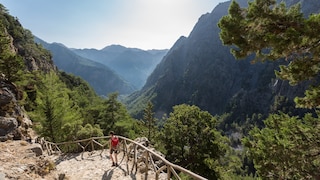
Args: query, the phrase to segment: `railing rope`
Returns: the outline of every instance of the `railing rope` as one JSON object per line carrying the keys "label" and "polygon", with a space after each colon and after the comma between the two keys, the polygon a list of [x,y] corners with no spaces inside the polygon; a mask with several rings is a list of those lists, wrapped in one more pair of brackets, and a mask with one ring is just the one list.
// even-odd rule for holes
{"label": "railing rope", "polygon": [[[171,174],[177,179],[181,179],[176,171],[179,171],[197,180],[207,180],[207,179],[188,170],[180,166],[174,164],[170,162],[160,155],[151,150],[140,143],[122,136],[117,136],[120,140],[120,148],[122,146],[122,150],[127,157],[126,159],[127,161],[127,172],[129,175],[129,160],[131,153],[130,153],[133,149],[133,164],[131,170],[132,174],[134,169],[136,174],[138,167],[138,147],[145,151],[143,155],[141,156],[145,158],[146,172],[146,176],[147,178],[149,167],[149,163],[151,164],[153,169],[155,173],[155,179],[159,179],[159,174],[166,169],[167,171],[167,179],[171,179]],[[43,139],[40,140],[41,146],[47,150],[48,155],[52,155],[52,144],[58,152],[62,152],[59,146],[63,146],[65,145],[69,147],[72,144],[76,144],[81,147],[82,151],[82,155],[86,151],[88,146],[91,145],[91,151],[95,151],[95,144],[102,148],[102,152],[99,154],[101,155],[106,145],[103,145],[96,140],[103,139],[110,139],[110,136],[105,136],[101,137],[94,137],[81,140],[72,141],[59,143],[54,143],[47,141]],[[164,164],[161,168],[157,167],[154,162],[153,157],[157,158],[157,159],[162,161]],[[86,143],[85,147],[80,143]],[[131,143],[128,146],[128,142]]]}

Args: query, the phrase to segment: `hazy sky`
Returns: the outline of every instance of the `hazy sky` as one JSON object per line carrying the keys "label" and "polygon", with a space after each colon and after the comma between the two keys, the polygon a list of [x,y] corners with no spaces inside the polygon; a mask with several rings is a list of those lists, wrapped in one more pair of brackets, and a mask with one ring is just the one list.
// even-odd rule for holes
{"label": "hazy sky", "polygon": [[31,30],[33,34],[47,42],[59,42],[71,48],[94,48],[99,49],[112,44],[118,44],[128,47],[132,47],[144,49],[169,49],[181,35],[188,36],[201,15],[212,11],[219,2],[224,2],[228,0],[0,0],[0,3],[4,5],[12,16],[17,17],[24,28]]}

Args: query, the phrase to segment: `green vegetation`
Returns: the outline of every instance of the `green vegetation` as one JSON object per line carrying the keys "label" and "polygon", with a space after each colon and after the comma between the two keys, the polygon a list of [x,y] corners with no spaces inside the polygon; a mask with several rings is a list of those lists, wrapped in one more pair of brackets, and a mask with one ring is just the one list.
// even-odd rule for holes
{"label": "green vegetation", "polygon": [[[227,138],[222,136],[216,128],[217,123],[217,119],[205,111],[201,111],[199,107],[182,104],[183,105],[174,106],[173,111],[165,123],[162,132],[162,139],[166,152],[166,158],[173,162],[202,175],[210,179],[217,179],[221,177],[223,170],[222,163],[220,162],[220,158],[226,158],[225,156],[229,147]],[[224,160],[227,164],[232,162],[225,159]],[[236,172],[236,169],[231,170]]]}
{"label": "green vegetation", "polygon": [[320,135],[319,137],[320,129],[320,122],[318,118],[314,118],[311,114],[307,114],[301,119],[297,117],[291,117],[286,114],[280,113],[270,115],[264,122],[266,127],[262,129],[255,128],[250,132],[249,136],[243,139],[243,143],[248,149],[249,156],[253,159],[255,167],[261,177],[269,177],[273,179],[311,179],[318,176],[320,172],[319,168],[320,164],[320,158],[319,156],[320,152],[319,147]]}
{"label": "green vegetation", "polygon": [[[51,72],[44,75],[40,84],[39,85],[37,93],[36,104],[37,104],[35,110],[31,113],[34,115],[30,117],[35,121],[39,123],[38,130],[41,134],[40,135],[44,137],[47,137],[49,141],[56,142],[60,142],[68,140],[66,137],[70,137],[76,132],[78,127],[83,121],[81,116],[79,107],[70,100],[69,94],[70,90],[66,86],[65,84],[61,82],[58,76],[55,73]],[[67,127],[68,131],[64,131]]]}
{"label": "green vegetation", "polygon": [[[278,77],[284,80],[288,80],[291,85],[295,85],[302,81],[312,80],[313,85],[305,92],[305,97],[295,97],[296,107],[319,109],[320,105],[320,87],[317,80],[320,71],[319,64],[319,57],[320,53],[319,44],[319,35],[318,31],[320,23],[320,14],[312,14],[306,19],[301,12],[299,4],[289,8],[283,3],[277,5],[275,0],[256,0],[249,3],[248,8],[240,8],[239,4],[233,0],[229,8],[229,14],[221,19],[218,25],[221,29],[220,37],[225,45],[233,46],[231,51],[236,58],[244,58],[254,54],[254,62],[271,60],[274,61],[285,59],[288,63],[280,66],[280,70],[275,72]],[[255,127],[249,132],[249,136],[243,139],[243,144],[248,151],[249,157],[253,160],[255,168],[259,177],[263,179],[311,179],[319,177],[319,158],[318,143],[320,139],[319,132],[319,113],[314,115],[305,113],[304,117],[293,117],[287,114],[280,112],[270,115],[264,122],[265,127],[261,129]],[[279,96],[274,106],[279,106],[279,101],[285,101]]]}
{"label": "green vegetation", "polygon": [[[319,34],[317,30],[320,28],[320,14],[312,14],[307,20],[301,12],[299,4],[291,7],[287,8],[284,3],[277,5],[275,0],[256,0],[248,4],[250,5],[247,9],[243,9],[233,0],[229,10],[229,15],[222,18],[218,24],[221,29],[220,37],[225,45],[234,45],[230,52],[237,58],[244,58],[253,54],[254,58],[253,62],[270,60],[275,61],[280,59],[284,59],[289,63],[286,65],[281,65],[280,70],[276,72],[276,75],[283,80],[288,80],[290,84],[295,85],[299,82],[316,78],[320,71],[319,64],[319,56],[320,52],[319,43]],[[305,92],[306,96],[301,98],[296,98],[297,107],[315,108],[319,108],[320,96],[318,85],[310,88]]]}
{"label": "green vegetation", "polygon": [[[89,84],[77,76],[57,71],[53,66],[50,53],[33,42],[31,32],[22,28],[18,20],[8,15],[4,7],[0,4],[0,71],[10,81],[16,83],[23,96],[19,103],[23,105],[34,124],[34,128],[38,134],[51,141],[58,142],[69,141],[91,137],[107,135],[113,129],[117,134],[131,138],[146,136],[160,150],[165,154],[167,159],[192,171],[210,179],[311,179],[319,176],[320,154],[319,148],[320,136],[319,112],[313,114],[309,113],[300,117],[287,114],[287,98],[280,96],[276,96],[272,110],[275,114],[270,114],[261,128],[255,125],[266,117],[259,113],[253,113],[242,119],[243,127],[236,123],[231,123],[230,118],[236,115],[227,112],[221,116],[214,116],[194,105],[183,104],[174,106],[171,113],[159,120],[154,117],[153,104],[145,97],[152,97],[157,96],[149,92],[139,97],[145,102],[138,105],[144,108],[143,119],[139,121],[130,116],[125,106],[118,101],[118,93],[107,94],[107,98],[98,97]],[[287,80],[293,85],[303,81],[313,79],[312,84],[303,97],[296,97],[297,107],[312,108],[320,108],[320,88],[316,79],[320,70],[319,65],[319,37],[320,15],[313,14],[306,18],[301,14],[298,5],[288,9],[284,4],[276,5],[274,0],[256,0],[249,3],[249,8],[242,8],[233,0],[229,10],[229,15],[223,17],[218,24],[221,29],[221,38],[225,45],[233,46],[232,52],[236,58],[243,58],[255,54],[253,62],[270,60],[274,61],[286,59],[288,63],[281,66],[276,73],[279,78]],[[239,135],[224,131],[231,128],[235,130]],[[30,62],[31,58],[36,62],[34,68]],[[230,109],[237,110],[236,104]],[[276,112],[279,108],[284,112]],[[243,146],[238,147],[241,140]],[[19,47],[16,52],[13,47]],[[183,179],[189,179],[184,174]],[[194,96],[201,96],[200,92]]]}
{"label": "green vegetation", "polygon": [[11,40],[6,28],[5,27],[3,23],[1,23],[0,26],[0,72],[3,73],[8,80],[14,82],[19,80],[21,76],[24,66],[23,61],[21,57],[15,54],[14,49],[10,46],[13,42]]}
{"label": "green vegetation", "polygon": [[155,136],[156,123],[156,119],[155,119],[153,110],[153,106],[152,102],[149,101],[146,108],[144,110],[143,123],[146,128],[147,128],[147,132],[146,134],[149,141],[152,141],[154,136]]}

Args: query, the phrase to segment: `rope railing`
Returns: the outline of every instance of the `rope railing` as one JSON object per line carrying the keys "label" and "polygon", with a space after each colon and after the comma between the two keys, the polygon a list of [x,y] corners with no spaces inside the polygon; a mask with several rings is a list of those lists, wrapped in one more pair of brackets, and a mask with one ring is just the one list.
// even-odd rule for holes
{"label": "rope railing", "polygon": [[[128,138],[120,136],[116,136],[120,139],[120,150],[124,151],[124,156],[126,156],[126,161],[127,161],[126,165],[128,176],[130,172],[128,163],[130,159],[130,154],[131,156],[133,152],[133,165],[131,168],[131,173],[137,172],[139,162],[143,161],[143,155],[144,157],[144,162],[146,166],[146,170],[145,175],[147,178],[148,174],[149,164],[155,173],[155,179],[158,180],[160,173],[166,171],[167,175],[167,179],[170,179],[172,175],[179,180],[181,179],[178,174],[177,171],[181,172],[197,180],[205,180],[207,179],[182,167],[177,165],[170,162],[160,155],[151,150],[142,144]],[[73,144],[81,148],[82,152],[81,155],[82,159],[85,151],[92,150],[90,151],[99,150],[94,147],[97,146],[101,151],[100,153],[101,157],[105,147],[110,143],[102,144],[98,140],[106,140],[110,139],[110,136],[104,136],[102,137],[93,137],[85,139],[73,141],[57,143],[53,143],[45,140],[42,138],[39,142],[43,149],[47,151],[48,155],[52,155],[54,153],[62,153],[63,151],[61,147],[66,146],[70,146]],[[157,159],[162,161],[164,165],[159,168],[154,162],[154,157]],[[145,151],[139,161],[138,159],[138,148],[139,148]]]}

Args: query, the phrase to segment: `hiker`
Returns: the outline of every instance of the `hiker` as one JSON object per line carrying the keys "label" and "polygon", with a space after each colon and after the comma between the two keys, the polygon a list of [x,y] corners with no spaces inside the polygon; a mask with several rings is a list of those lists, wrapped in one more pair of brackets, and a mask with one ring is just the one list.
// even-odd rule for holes
{"label": "hiker", "polygon": [[[115,136],[113,131],[111,131],[110,134],[111,138],[110,139],[110,158],[112,161],[112,166],[118,166],[118,162],[117,158],[118,150],[119,138],[116,136]],[[114,153],[115,154],[113,159],[112,153],[113,154]]]}

